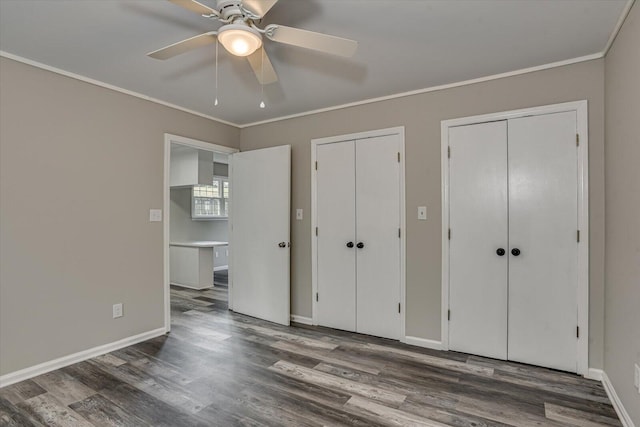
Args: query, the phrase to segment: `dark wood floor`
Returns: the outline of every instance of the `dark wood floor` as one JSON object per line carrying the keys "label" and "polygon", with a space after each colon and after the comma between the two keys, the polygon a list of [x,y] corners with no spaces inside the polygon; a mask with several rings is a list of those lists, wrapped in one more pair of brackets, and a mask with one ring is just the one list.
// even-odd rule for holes
{"label": "dark wood floor", "polygon": [[172,288],[172,333],[0,389],[0,425],[101,426],[227,426],[234,425],[257,426],[417,425],[432,426],[621,426],[600,383],[566,373],[450,352],[441,352],[406,346],[396,342],[322,328],[301,326],[283,327],[228,312],[225,288],[202,291]]}

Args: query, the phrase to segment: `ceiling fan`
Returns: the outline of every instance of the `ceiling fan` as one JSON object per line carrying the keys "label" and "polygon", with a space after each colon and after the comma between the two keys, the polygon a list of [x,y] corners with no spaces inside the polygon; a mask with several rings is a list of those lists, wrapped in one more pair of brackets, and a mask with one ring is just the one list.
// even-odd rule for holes
{"label": "ceiling fan", "polygon": [[212,31],[189,38],[146,54],[150,57],[163,60],[168,59],[196,48],[215,43],[217,39],[228,52],[236,56],[243,56],[247,58],[260,84],[274,83],[279,79],[264,49],[260,49],[263,44],[263,37],[273,41],[283,43],[345,57],[353,57],[358,45],[356,41],[315,32],[274,24],[261,28],[256,25],[275,4],[279,0],[217,0],[216,10],[194,0],[168,0],[190,11],[200,14],[204,17],[221,22],[223,25],[216,31]]}

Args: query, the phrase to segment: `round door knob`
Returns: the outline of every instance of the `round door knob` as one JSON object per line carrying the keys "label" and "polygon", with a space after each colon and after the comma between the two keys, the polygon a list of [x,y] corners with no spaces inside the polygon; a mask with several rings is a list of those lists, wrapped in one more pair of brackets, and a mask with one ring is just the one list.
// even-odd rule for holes
{"label": "round door knob", "polygon": [[281,242],[277,245],[281,248],[285,248],[286,247],[286,243],[285,242]]}
{"label": "round door knob", "polygon": [[360,242],[356,244],[357,248],[362,249],[364,247],[364,243]]}
{"label": "round door knob", "polygon": [[515,256],[519,256],[521,252],[518,248],[513,248],[511,251],[512,255]]}
{"label": "round door knob", "polygon": [[506,252],[505,249],[501,248],[500,248],[496,250],[497,255],[500,256],[504,256]]}
{"label": "round door knob", "polygon": [[353,242],[349,242],[345,245],[349,248],[353,248],[354,247],[354,243]]}

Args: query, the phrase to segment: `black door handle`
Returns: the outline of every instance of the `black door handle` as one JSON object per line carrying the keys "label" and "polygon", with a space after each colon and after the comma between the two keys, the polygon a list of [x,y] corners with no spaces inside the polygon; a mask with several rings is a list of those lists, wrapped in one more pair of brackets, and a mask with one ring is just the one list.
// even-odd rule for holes
{"label": "black door handle", "polygon": [[515,256],[519,256],[521,252],[518,248],[513,248],[511,251],[512,255]]}
{"label": "black door handle", "polygon": [[500,248],[496,250],[497,255],[500,256],[504,256],[506,252],[505,249],[501,248]]}
{"label": "black door handle", "polygon": [[278,247],[283,248],[287,247],[286,246],[286,243],[284,242],[280,242],[278,245]]}
{"label": "black door handle", "polygon": [[354,247],[354,243],[350,241],[351,242],[349,242],[345,245],[349,248],[353,248]]}
{"label": "black door handle", "polygon": [[357,248],[362,249],[364,247],[364,243],[360,242],[356,244]]}

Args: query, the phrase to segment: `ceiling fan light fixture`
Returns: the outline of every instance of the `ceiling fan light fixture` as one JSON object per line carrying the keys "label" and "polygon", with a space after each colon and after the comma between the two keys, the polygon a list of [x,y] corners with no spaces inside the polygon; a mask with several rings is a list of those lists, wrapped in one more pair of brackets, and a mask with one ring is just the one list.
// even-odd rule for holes
{"label": "ceiling fan light fixture", "polygon": [[218,39],[228,52],[236,56],[249,56],[262,46],[262,38],[260,33],[256,30],[244,24],[228,24],[221,27],[218,31]]}

